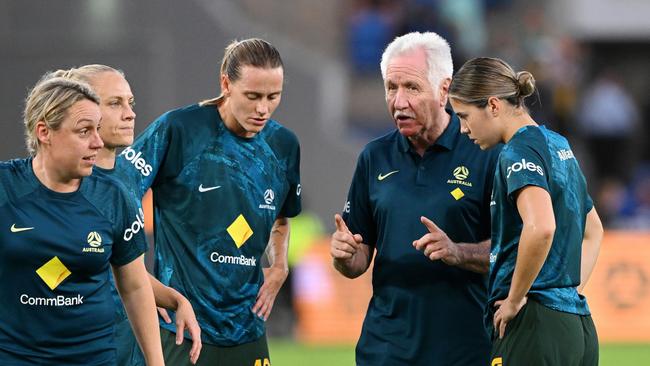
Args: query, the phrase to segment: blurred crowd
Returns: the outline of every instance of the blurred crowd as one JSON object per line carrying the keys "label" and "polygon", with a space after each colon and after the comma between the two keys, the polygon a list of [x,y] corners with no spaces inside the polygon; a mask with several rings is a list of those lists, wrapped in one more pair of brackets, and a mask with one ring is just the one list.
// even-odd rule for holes
{"label": "blurred crowd", "polygon": [[650,106],[642,95],[634,96],[617,68],[602,62],[596,63],[591,43],[574,39],[556,30],[547,17],[543,4],[524,5],[515,0],[356,0],[347,18],[347,52],[350,74],[353,80],[351,125],[366,131],[369,138],[393,127],[386,123],[385,111],[376,104],[363,110],[364,98],[377,99],[380,75],[378,65],[384,48],[395,36],[412,31],[434,31],[450,41],[456,69],[469,58],[479,56],[500,57],[521,69],[531,71],[537,80],[538,95],[529,106],[534,118],[569,138],[586,174],[592,196],[607,228],[645,230],[650,229],[650,149],[644,138],[650,130],[648,110]]}

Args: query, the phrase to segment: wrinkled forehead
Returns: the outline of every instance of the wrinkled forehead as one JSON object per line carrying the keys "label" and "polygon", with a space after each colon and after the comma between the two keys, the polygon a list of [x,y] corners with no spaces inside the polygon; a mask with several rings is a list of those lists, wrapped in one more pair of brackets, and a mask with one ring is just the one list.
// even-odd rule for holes
{"label": "wrinkled forehead", "polygon": [[94,102],[87,99],[83,99],[76,102],[69,107],[65,112],[65,116],[64,123],[69,123],[73,127],[84,124],[98,125],[101,120],[101,112],[99,106]]}
{"label": "wrinkled forehead", "polygon": [[420,48],[416,48],[405,50],[391,57],[387,64],[387,73],[392,69],[396,68],[400,68],[407,67],[415,69],[422,71],[426,73],[428,70],[428,65],[426,52]]}

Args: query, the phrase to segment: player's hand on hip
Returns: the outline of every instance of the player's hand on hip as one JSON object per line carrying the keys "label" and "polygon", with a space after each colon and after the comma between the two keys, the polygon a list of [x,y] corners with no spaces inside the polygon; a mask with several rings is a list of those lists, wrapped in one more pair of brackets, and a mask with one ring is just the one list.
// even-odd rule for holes
{"label": "player's hand on hip", "polygon": [[258,293],[257,300],[252,309],[255,314],[266,321],[271,313],[276,297],[280,289],[287,278],[288,272],[286,269],[277,267],[263,268],[264,278],[264,282]]}
{"label": "player's hand on hip", "polygon": [[352,258],[357,251],[362,242],[362,238],[360,234],[353,234],[349,229],[340,214],[335,214],[335,220],[336,230],[332,235],[330,245],[330,253],[333,259],[343,259],[343,260]]}
{"label": "player's hand on hip", "polygon": [[505,332],[507,325],[519,312],[527,302],[527,297],[525,297],[520,301],[515,302],[509,298],[501,300],[495,302],[494,307],[497,308],[494,315],[493,322],[495,331],[498,331],[500,340],[505,336]]}
{"label": "player's hand on hip", "polygon": [[201,339],[201,330],[191,304],[184,296],[183,298],[178,300],[177,308],[175,313],[176,327],[176,344],[179,345],[183,342],[185,329],[187,331],[192,339],[192,346],[189,353],[190,362],[195,365],[199,357],[202,346]]}
{"label": "player's hand on hip", "polygon": [[423,216],[419,219],[425,226],[429,232],[411,244],[418,250],[423,252],[426,257],[433,261],[440,260],[449,265],[458,265],[461,261],[459,248],[458,248],[457,244],[450,240],[446,233],[442,230],[432,221]]}

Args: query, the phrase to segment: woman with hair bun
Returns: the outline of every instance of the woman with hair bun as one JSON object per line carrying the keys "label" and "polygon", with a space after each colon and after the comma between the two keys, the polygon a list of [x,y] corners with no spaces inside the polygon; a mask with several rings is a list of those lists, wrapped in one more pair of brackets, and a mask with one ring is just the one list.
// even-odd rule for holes
{"label": "woman with hair bun", "polygon": [[461,131],[483,149],[505,142],[498,162],[490,205],[492,218],[492,239],[490,259],[489,296],[486,322],[493,338],[491,365],[598,365],[598,339],[586,300],[581,293],[595,265],[603,232],[602,225],[587,190],[586,182],[567,140],[562,136],[539,125],[529,114],[523,100],[535,92],[535,78],[527,71],[516,72],[503,60],[492,58],[476,58],[467,62],[455,75],[450,86],[450,102],[461,121]]}

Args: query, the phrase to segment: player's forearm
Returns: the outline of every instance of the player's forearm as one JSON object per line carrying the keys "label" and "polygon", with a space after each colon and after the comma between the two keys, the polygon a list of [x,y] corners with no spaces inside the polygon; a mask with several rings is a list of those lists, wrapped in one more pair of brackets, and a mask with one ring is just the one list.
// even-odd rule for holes
{"label": "player's forearm", "polygon": [[489,272],[489,260],[491,241],[490,239],[476,243],[459,243],[457,244],[459,251],[460,262],[457,266],[463,269],[481,274],[485,274]]}
{"label": "player's forearm", "polygon": [[581,294],[590,277],[595,265],[600,249],[603,236],[603,228],[599,217],[594,207],[587,216],[584,237],[582,245],[581,272],[581,281],[577,291]]}
{"label": "player's forearm", "polygon": [[159,327],[152,288],[143,262],[136,260],[140,263],[131,263],[121,267],[115,271],[115,275],[116,284],[135,335],[142,350],[148,365],[164,365],[163,361]]}
{"label": "player's forearm", "polygon": [[130,292],[123,297],[124,305],[136,337],[145,357],[147,365],[163,365],[162,351],[160,337],[159,325],[154,302],[153,294],[149,285],[144,285],[140,288]]}
{"label": "player's forearm", "polygon": [[552,243],[555,229],[555,225],[542,225],[528,224],[524,223],[519,242],[516,263],[508,298],[515,302],[520,301],[527,294],[538,275],[549,253]]}
{"label": "player's forearm", "polygon": [[267,253],[271,266],[272,267],[280,269],[288,273],[288,252],[289,240],[290,226],[288,218],[280,217],[275,221],[270,234],[269,244],[267,248]]}

